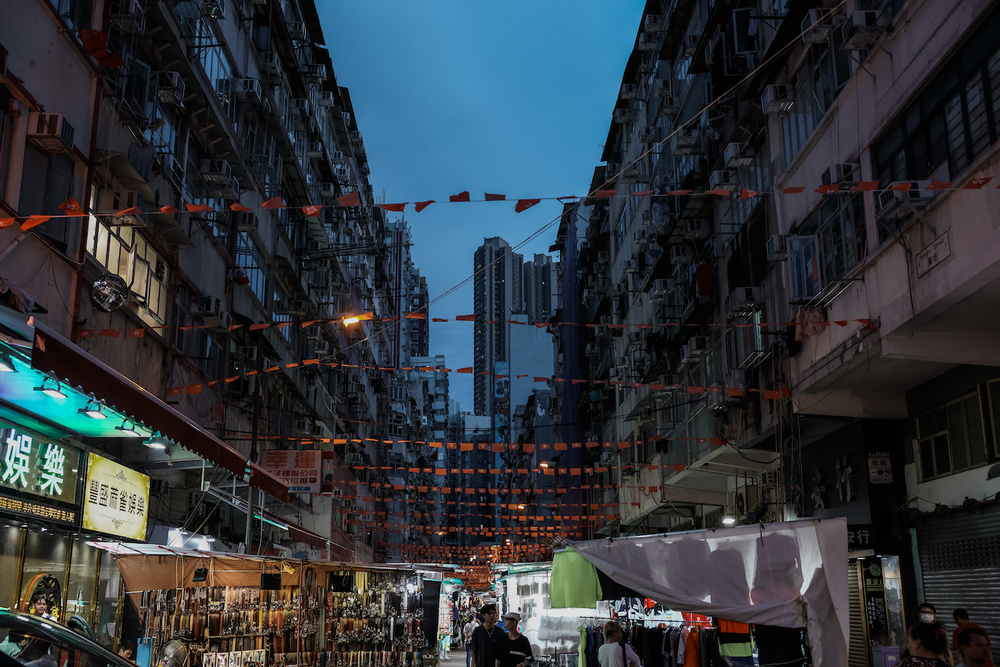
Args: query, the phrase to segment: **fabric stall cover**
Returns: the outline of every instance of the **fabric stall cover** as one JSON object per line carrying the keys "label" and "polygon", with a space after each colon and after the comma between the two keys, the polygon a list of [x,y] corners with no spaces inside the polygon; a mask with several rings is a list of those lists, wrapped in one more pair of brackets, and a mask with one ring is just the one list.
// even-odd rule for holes
{"label": "fabric stall cover", "polygon": [[[848,559],[846,518],[808,520],[712,530],[576,542],[570,547],[615,581],[677,611],[701,613],[733,621],[794,628],[807,626],[814,664],[838,667],[847,664],[849,625],[847,567]],[[552,589],[567,571],[558,572],[554,558]]]}

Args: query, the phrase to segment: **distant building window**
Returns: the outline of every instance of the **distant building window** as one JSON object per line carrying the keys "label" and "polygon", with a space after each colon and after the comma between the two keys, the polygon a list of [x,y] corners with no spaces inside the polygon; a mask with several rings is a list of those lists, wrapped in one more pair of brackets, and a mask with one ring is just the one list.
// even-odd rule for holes
{"label": "distant building window", "polygon": [[121,277],[129,286],[133,299],[139,306],[136,312],[143,321],[152,326],[163,324],[166,320],[168,297],[168,270],[166,261],[160,256],[140,231],[128,226],[110,226],[91,214],[88,221],[87,252],[104,269]]}
{"label": "distant building window", "polygon": [[93,4],[93,0],[52,0],[52,3],[60,17],[68,27],[74,30],[90,29],[92,24]]}
{"label": "distant building window", "polygon": [[803,64],[796,73],[791,82],[794,89],[794,106],[781,121],[785,166],[790,165],[802,148],[825,113],[830,107],[850,77],[850,63],[847,52],[842,48],[841,30],[835,30],[827,44],[814,46]]}
{"label": "distant building window", "polygon": [[892,181],[936,179],[946,181],[954,179],[998,138],[1000,106],[1000,12],[994,12],[976,34],[966,41],[908,107],[902,111],[874,145],[873,154],[875,169],[883,187]]}
{"label": "distant building window", "polygon": [[986,452],[983,437],[983,425],[978,393],[972,393],[957,399],[917,417],[917,442],[921,479],[926,480],[975,467],[986,463]]}
{"label": "distant building window", "polygon": [[267,299],[265,265],[259,250],[248,232],[241,232],[237,237],[236,265],[246,270],[249,280],[249,287],[262,306],[268,307]]}
{"label": "distant building window", "polygon": [[820,206],[798,229],[798,234],[788,238],[788,254],[792,301],[806,301],[817,295],[822,289],[843,277],[861,263],[867,251],[867,235],[862,196],[856,194],[849,196],[836,195],[824,198]]}

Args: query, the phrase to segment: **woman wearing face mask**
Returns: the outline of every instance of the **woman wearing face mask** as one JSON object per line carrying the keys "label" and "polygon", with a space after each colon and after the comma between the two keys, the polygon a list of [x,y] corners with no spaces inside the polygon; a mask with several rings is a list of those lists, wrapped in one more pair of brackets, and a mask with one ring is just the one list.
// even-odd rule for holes
{"label": "woman wearing face mask", "polygon": [[947,632],[941,624],[937,623],[936,616],[936,609],[933,604],[925,602],[920,605],[919,610],[919,616],[921,624],[934,624],[941,638],[943,646],[939,655],[947,665],[954,665],[954,659],[947,640]]}

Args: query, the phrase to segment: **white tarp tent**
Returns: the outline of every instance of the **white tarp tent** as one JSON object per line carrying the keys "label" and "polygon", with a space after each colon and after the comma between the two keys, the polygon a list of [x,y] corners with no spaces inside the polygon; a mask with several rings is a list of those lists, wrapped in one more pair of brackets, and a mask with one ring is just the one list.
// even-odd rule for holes
{"label": "white tarp tent", "polygon": [[847,519],[837,519],[807,520],[761,525],[577,542],[570,546],[613,580],[674,610],[701,613],[733,621],[787,627],[807,627],[815,664],[839,667],[846,664],[849,636]]}

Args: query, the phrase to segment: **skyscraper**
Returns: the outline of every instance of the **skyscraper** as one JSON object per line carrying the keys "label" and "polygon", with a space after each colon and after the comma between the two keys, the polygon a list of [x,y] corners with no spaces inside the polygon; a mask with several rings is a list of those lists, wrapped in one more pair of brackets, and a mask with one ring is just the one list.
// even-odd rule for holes
{"label": "skyscraper", "polygon": [[547,322],[553,315],[557,301],[556,292],[556,263],[551,256],[535,253],[533,261],[525,262],[523,266],[523,286],[525,309],[529,323],[540,323]]}
{"label": "skyscraper", "polygon": [[489,401],[492,394],[492,374],[495,362],[509,361],[509,342],[506,322],[512,313],[524,313],[522,282],[523,256],[513,252],[511,247],[500,237],[487,238],[474,254],[474,309],[476,317],[474,337],[474,391],[475,395],[474,410],[476,415],[489,415]]}

